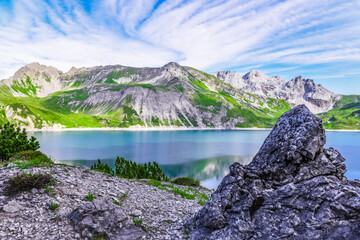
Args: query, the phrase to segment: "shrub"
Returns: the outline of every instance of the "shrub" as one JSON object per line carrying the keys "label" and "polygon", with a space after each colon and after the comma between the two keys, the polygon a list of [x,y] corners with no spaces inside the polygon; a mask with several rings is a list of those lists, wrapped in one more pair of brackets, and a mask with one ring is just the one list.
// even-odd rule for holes
{"label": "shrub", "polygon": [[35,174],[21,173],[23,174],[18,174],[14,177],[9,179],[8,181],[8,185],[5,190],[7,195],[13,195],[19,192],[26,191],[28,191],[34,188],[41,188],[50,184],[52,177],[51,175],[47,174]]}
{"label": "shrub", "polygon": [[179,177],[172,181],[174,184],[181,185],[189,186],[198,187],[200,186],[200,182],[197,180],[192,178],[184,177]]}
{"label": "shrub", "polygon": [[36,150],[40,147],[39,143],[33,135],[29,140],[28,138],[25,129],[21,131],[19,127],[15,128],[13,124],[7,123],[0,127],[1,131],[0,132],[0,161],[6,161],[16,153],[19,152],[29,150]]}

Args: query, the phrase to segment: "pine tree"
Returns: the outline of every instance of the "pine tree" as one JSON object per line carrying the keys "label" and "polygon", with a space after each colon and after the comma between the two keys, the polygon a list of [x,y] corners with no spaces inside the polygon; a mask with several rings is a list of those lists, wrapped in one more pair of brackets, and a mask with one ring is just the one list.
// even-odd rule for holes
{"label": "pine tree", "polygon": [[36,150],[40,147],[39,143],[33,135],[28,139],[25,129],[21,130],[19,127],[17,129],[13,124],[7,123],[3,124],[5,125],[0,125],[0,161],[5,161],[12,157],[15,153],[28,150]]}

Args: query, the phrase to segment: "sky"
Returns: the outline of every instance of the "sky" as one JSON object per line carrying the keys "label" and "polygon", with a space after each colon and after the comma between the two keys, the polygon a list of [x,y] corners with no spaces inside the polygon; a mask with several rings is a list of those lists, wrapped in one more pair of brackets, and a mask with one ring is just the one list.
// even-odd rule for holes
{"label": "sky", "polygon": [[138,67],[159,67],[171,61],[177,62],[182,65],[191,66],[211,74],[221,70],[237,71],[243,74],[253,69],[257,69],[271,76],[280,76],[288,81],[298,75],[311,79],[336,93],[349,94],[360,94],[360,0],[294,0],[286,1],[264,0],[249,1],[235,0],[126,0],[83,1],[61,0],[0,0],[0,79],[8,78],[23,65],[34,62],[53,66],[65,72],[72,67],[88,67],[100,65],[117,64]]}

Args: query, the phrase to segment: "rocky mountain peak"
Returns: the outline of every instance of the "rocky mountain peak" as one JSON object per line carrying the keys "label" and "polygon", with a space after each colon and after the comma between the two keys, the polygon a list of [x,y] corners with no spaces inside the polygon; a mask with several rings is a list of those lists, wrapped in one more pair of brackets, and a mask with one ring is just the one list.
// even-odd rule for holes
{"label": "rocky mountain peak", "polygon": [[270,77],[268,76],[262,72],[258,70],[254,70],[256,69],[252,70],[243,76],[244,79],[248,79],[253,81],[260,80],[264,80]]}
{"label": "rocky mountain peak", "polygon": [[8,86],[12,87],[12,94],[15,96],[33,96],[44,97],[51,93],[62,90],[62,85],[59,80],[59,76],[63,73],[57,69],[53,67],[40,64],[36,62],[33,62],[22,67],[12,76],[4,81],[3,83]]}
{"label": "rocky mountain peak", "polygon": [[181,65],[177,64],[179,63],[174,62],[170,62],[166,64],[161,68],[168,69],[174,69],[181,68]]}
{"label": "rocky mountain peak", "polygon": [[74,75],[78,69],[77,68],[73,66],[74,67],[70,67],[72,68],[65,74],[68,75]]}
{"label": "rocky mountain peak", "polygon": [[46,75],[50,78],[57,78],[61,73],[59,70],[53,67],[39,64],[38,62],[33,62],[22,67],[16,72],[15,73],[11,78],[15,80],[16,79],[22,79],[25,74],[31,78],[34,78],[39,75],[42,74]]}
{"label": "rocky mountain peak", "polygon": [[334,104],[341,96],[334,93],[319,85],[315,84],[314,80],[310,79],[306,79],[301,76],[298,76],[287,82],[283,79],[277,76],[275,77],[270,77],[258,70],[253,70],[243,76],[235,72],[224,71],[215,73],[217,77],[225,82],[230,84],[236,88],[238,88],[250,93],[260,95],[260,96],[286,100],[293,107],[304,103],[313,113],[318,113],[330,110]]}
{"label": "rocky mountain peak", "polygon": [[333,148],[325,149],[325,133],[320,120],[302,104],[283,114],[280,118],[251,163],[245,166],[237,162],[230,166],[230,172],[223,180],[204,207],[188,223],[188,227],[191,231],[190,238],[195,240],[200,239],[290,239],[294,238],[299,239],[358,239],[358,230],[360,223],[360,180],[348,180],[344,175],[346,168],[343,163],[345,159]]}

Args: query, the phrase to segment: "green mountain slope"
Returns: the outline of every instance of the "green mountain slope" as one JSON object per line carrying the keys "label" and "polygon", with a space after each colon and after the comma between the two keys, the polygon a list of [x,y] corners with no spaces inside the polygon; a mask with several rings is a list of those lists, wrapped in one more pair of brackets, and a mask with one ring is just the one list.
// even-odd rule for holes
{"label": "green mountain slope", "polygon": [[[43,128],[62,127],[66,128],[79,127],[119,127],[142,126],[152,127],[157,126],[210,127],[223,128],[246,127],[271,127],[282,113],[290,108],[286,101],[261,97],[236,89],[213,76],[189,67],[183,67],[175,63],[170,63],[161,68],[139,68],[125,67],[119,65],[73,70],[65,74],[60,72],[51,76],[58,75],[58,77],[49,77],[45,79],[48,85],[44,86],[44,79],[40,76],[50,76],[46,68],[36,66],[37,70],[30,68],[20,70],[21,88],[17,88],[19,79],[15,77],[0,86],[2,90],[0,96],[0,122],[10,121],[18,125],[30,128]],[[50,92],[46,97],[38,97],[36,89],[41,89],[43,93]],[[56,88],[51,85],[55,81]],[[53,91],[60,87],[61,91]]]}
{"label": "green mountain slope", "polygon": [[[174,127],[220,128],[226,129],[252,127],[269,128],[273,126],[282,113],[290,109],[290,105],[284,100],[267,97],[249,93],[228,84],[216,77],[193,68],[181,66],[176,63],[171,63],[159,68],[135,68],[118,65],[100,66],[89,68],[71,69],[68,73],[63,73],[56,69],[36,63],[32,63],[20,69],[10,78],[0,82],[0,124],[9,121],[17,125],[31,129],[123,127],[157,127],[161,126]],[[331,111],[318,115],[323,119],[325,128],[344,129],[360,129],[359,104],[359,96],[343,96]]]}
{"label": "green mountain slope", "polygon": [[325,113],[319,114],[319,115],[323,120],[323,124],[325,128],[332,129],[360,129],[360,95],[343,95],[342,99],[337,102],[336,103],[333,109]]}

